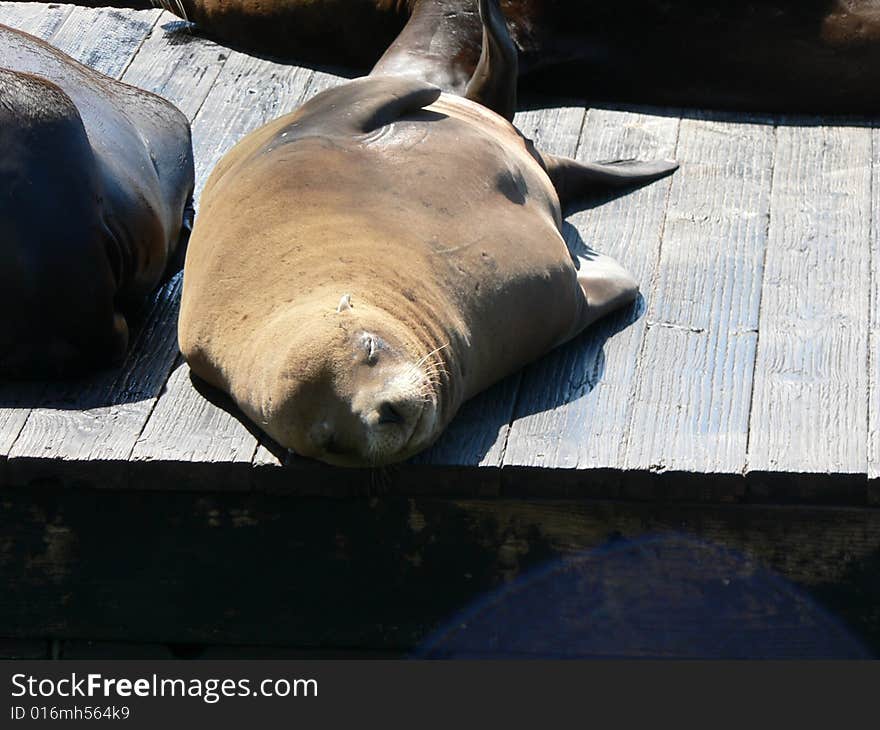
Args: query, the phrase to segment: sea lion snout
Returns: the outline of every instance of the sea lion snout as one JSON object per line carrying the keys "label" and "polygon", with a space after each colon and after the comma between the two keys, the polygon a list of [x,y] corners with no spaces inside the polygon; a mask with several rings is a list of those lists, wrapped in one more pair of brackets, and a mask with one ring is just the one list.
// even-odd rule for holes
{"label": "sea lion snout", "polygon": [[422,447],[426,438],[430,436],[436,420],[437,396],[434,385],[417,363],[385,353],[384,357],[373,353],[375,360],[351,367],[350,373],[341,372],[338,377],[317,387],[309,393],[309,408],[295,408],[299,413],[308,413],[311,418],[293,429],[306,437],[307,443],[292,448],[304,455],[345,466],[373,466],[401,460]]}
{"label": "sea lion snout", "polygon": [[[408,454],[413,440],[419,443],[424,431],[423,424],[433,422],[433,406],[423,397],[411,391],[401,394],[378,391],[365,398],[358,394],[353,400],[362,402],[360,409],[351,402],[340,401],[325,410],[309,423],[303,423],[301,431],[308,442],[293,446],[296,452],[343,466],[368,466],[379,465],[398,460]],[[326,394],[324,403],[329,404]]]}
{"label": "sea lion snout", "polygon": [[[271,342],[286,338],[285,353],[264,371],[259,420],[276,441],[299,455],[341,466],[376,466],[403,460],[426,446],[435,435],[440,401],[441,374],[435,351],[424,357],[420,354],[431,348],[419,343],[395,318],[359,299],[353,305],[348,295],[331,307],[322,304],[318,314],[300,313],[278,320],[276,334],[267,336]],[[309,325],[292,325],[293,321]]]}

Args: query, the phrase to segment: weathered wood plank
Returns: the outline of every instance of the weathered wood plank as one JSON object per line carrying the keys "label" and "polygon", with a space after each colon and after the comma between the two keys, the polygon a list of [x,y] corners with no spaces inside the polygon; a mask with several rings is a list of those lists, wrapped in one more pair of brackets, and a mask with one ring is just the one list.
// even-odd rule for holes
{"label": "weathered wood plank", "polygon": [[[0,546],[0,582],[4,587],[0,623],[15,636],[87,637],[111,641],[298,645],[304,647],[410,648],[487,592],[542,568],[556,558],[599,548],[597,555],[648,535],[690,535],[698,549],[708,546],[734,551],[794,583],[855,628],[876,650],[880,645],[876,598],[880,589],[880,511],[859,509],[748,508],[563,501],[409,499],[298,500],[260,495],[206,495],[169,492],[162,497],[129,491],[9,490],[0,496],[0,516],[7,528]],[[272,565],[271,580],[253,565]],[[136,513],[138,520],[106,519]]]}
{"label": "weathered wood plank", "polygon": [[[299,103],[303,103],[319,93],[334,87],[349,80],[346,76],[336,73],[331,70],[317,70],[313,72],[306,89]],[[286,111],[292,111],[291,108]]]}
{"label": "weathered wood plank", "polygon": [[117,78],[123,74],[134,56],[162,14],[161,10],[136,11],[107,8],[97,9],[76,7],[51,39],[52,44],[80,62],[105,74]]}
{"label": "weathered wood plank", "polygon": [[[223,67],[200,109],[193,125],[193,136],[196,159],[196,193],[197,199],[210,172],[223,155],[240,139],[249,132],[298,106],[307,91],[313,72],[308,69],[282,65],[231,51]],[[211,402],[194,388],[186,365],[179,362],[130,456],[133,462],[248,464],[257,454],[257,438],[251,428],[225,408]],[[260,451],[258,463],[278,461],[269,452]],[[240,475],[242,488],[248,484],[248,472],[229,470]]]}
{"label": "weathered wood plank", "polygon": [[160,95],[176,105],[192,123],[230,54],[228,50],[207,39],[193,35],[186,24],[168,12],[164,11],[122,77],[125,82]]}
{"label": "weathered wood plank", "polygon": [[45,386],[41,383],[2,382],[0,386],[0,463],[4,464],[10,450],[20,434],[32,410],[33,404],[42,401]]}
{"label": "weathered wood plank", "polygon": [[11,27],[22,30],[45,40],[50,40],[74,9],[72,5],[65,5],[41,3],[0,2],[0,22]]}
{"label": "weathered wood plank", "polygon": [[[123,462],[127,460],[162,389],[177,355],[176,328],[180,282],[178,278],[161,290],[148,310],[125,364],[120,370],[104,372],[85,381],[52,386],[39,402],[42,407],[32,412],[10,455],[10,472],[16,480],[35,478],[54,469],[40,460],[53,459],[85,462],[92,460]],[[174,103],[183,102],[193,116],[211,88],[202,78],[215,79],[225,59],[214,44],[189,36],[179,43],[171,42],[163,29],[156,26],[123,76],[125,81],[162,95]],[[87,37],[80,42],[88,45]]]}
{"label": "weathered wood plank", "polygon": [[[183,487],[184,483],[203,481],[202,488],[216,487],[215,483],[200,476],[196,467],[203,464],[216,464],[228,470],[223,479],[224,486],[248,490],[250,466],[257,447],[256,432],[238,412],[230,400],[206,386],[194,387],[188,366],[180,358],[177,363],[155,408],[131,453],[131,462],[157,462],[164,470],[141,472],[147,474],[164,474],[167,479],[159,481],[170,489]],[[235,469],[244,464],[248,469]]]}
{"label": "weathered wood plank", "polygon": [[670,471],[737,474],[745,468],[750,403],[774,150],[774,126],[769,123],[691,118],[682,120],[677,154],[683,166],[672,182],[658,270],[652,283],[645,288],[649,300],[645,333],[633,398],[632,419],[626,435],[626,457],[620,467],[630,470]]}
{"label": "weathered wood plank", "polygon": [[222,71],[218,76],[193,124],[193,135],[196,152],[196,196],[197,200],[210,173],[225,153],[247,133],[295,108],[301,101],[313,73],[310,69],[279,64],[231,51]]}
{"label": "weathered wood plank", "polygon": [[[90,461],[125,462],[167,377],[169,353],[176,351],[176,320],[180,280],[178,276],[171,285],[162,289],[153,299],[122,368],[104,371],[87,379],[58,382],[47,386],[37,408],[33,409],[8,455],[7,467],[11,480],[19,482],[52,476],[59,465],[52,462],[80,462],[82,471],[88,473]],[[124,478],[120,470],[118,479]]]}
{"label": "weathered wood plank", "polygon": [[866,474],[867,466],[869,293],[870,289],[871,130],[863,127],[800,126],[779,126],[759,331],[758,350],[750,431],[749,470],[770,472],[783,471]]}
{"label": "weathered wood plank", "polygon": [[871,254],[872,267],[871,276],[871,309],[869,371],[870,398],[869,403],[869,433],[868,470],[871,483],[871,498],[873,503],[880,504],[880,127],[875,123],[872,132],[872,177]]}
{"label": "weathered wood plank", "polygon": [[[743,477],[744,394],[751,388],[748,362],[755,352],[757,291],[780,299],[768,305],[781,333],[792,315],[808,322],[818,321],[811,302],[792,303],[769,278],[762,284],[760,207],[769,206],[767,165],[775,148],[771,127],[734,116],[729,124],[706,116],[682,124],[683,168],[674,179],[604,203],[571,219],[568,235],[619,257],[641,280],[648,310],[613,319],[468,404],[432,452],[378,480],[407,493],[463,493],[494,494],[502,480],[509,494],[552,493],[554,483],[565,493],[605,479],[598,493],[643,496],[667,492],[673,482],[715,484],[759,500],[769,497],[763,479],[777,469],[791,489],[825,499],[822,476],[838,469],[841,459],[863,464],[827,477],[836,490],[849,473],[855,479],[880,478],[880,375],[880,309],[878,287],[880,192],[880,129],[832,130],[832,135],[862,133],[859,143],[833,142],[831,153],[817,149],[828,142],[807,119],[781,129],[806,150],[801,158],[791,151],[791,175],[811,184],[805,171],[839,152],[855,167],[830,174],[816,218],[835,240],[831,258],[842,282],[854,265],[862,279],[825,304],[824,317],[842,302],[863,301],[862,343],[841,355],[843,368],[869,363],[855,384],[861,400],[833,374],[822,387],[840,390],[840,417],[814,423],[795,413],[787,425],[793,435],[803,428],[822,443],[808,449],[816,472],[792,488],[804,466],[793,448],[781,447],[791,459],[763,470],[750,451],[749,473]],[[76,385],[0,384],[0,461],[13,449],[12,469],[33,477],[70,472],[71,462],[96,473],[136,452],[142,486],[174,486],[174,470],[194,452],[192,484],[216,473],[224,484],[264,484],[306,494],[356,492],[374,477],[332,476],[289,457],[191,386],[187,372],[177,370],[167,393],[156,399],[178,355],[173,333],[178,281],[158,296],[131,358],[123,369]],[[194,119],[200,190],[211,167],[240,136],[344,78],[252,59],[189,34],[175,18],[165,13],[0,2],[0,20],[45,37],[76,57],[169,98]],[[580,158],[671,156],[678,118],[593,109],[583,131]],[[765,351],[768,366],[783,368],[766,392],[813,417],[818,412],[808,400],[782,397],[794,370],[820,373],[829,360],[801,358],[803,348],[813,345],[811,333],[780,334],[782,358]],[[571,149],[553,146],[583,109],[574,105],[520,114],[516,122],[544,148],[571,155]],[[865,189],[865,153],[874,137],[873,218],[851,200],[839,209],[837,184]],[[831,328],[822,337],[829,351],[859,338]],[[761,405],[756,387],[753,417],[779,418],[786,410]],[[869,285],[864,276],[865,240],[872,241],[874,272]],[[828,260],[804,273],[810,287],[828,273]],[[658,247],[665,199],[670,190],[670,216],[662,246]],[[778,233],[787,242],[803,219],[781,224]],[[767,439],[751,440],[757,450],[780,449]],[[797,179],[787,196],[797,200]],[[724,481],[698,473],[726,474]],[[282,460],[295,468],[276,469]]]}
{"label": "weathered wood plank", "polygon": [[[505,490],[518,490],[518,482],[533,483],[533,472],[507,469],[521,467],[561,469],[576,477],[572,470],[587,470],[577,479],[592,480],[591,470],[617,467],[622,461],[630,416],[638,356],[645,330],[644,303],[639,304],[600,323],[580,337],[526,369],[504,458]],[[664,180],[622,196],[611,195],[591,201],[591,207],[569,218],[568,245],[575,251],[590,247],[615,257],[633,273],[649,300],[653,295],[651,285],[657,265],[671,180]],[[673,158],[680,124],[678,117],[598,109],[589,110],[577,157],[583,161],[634,158]],[[687,164],[676,175],[690,175]]]}

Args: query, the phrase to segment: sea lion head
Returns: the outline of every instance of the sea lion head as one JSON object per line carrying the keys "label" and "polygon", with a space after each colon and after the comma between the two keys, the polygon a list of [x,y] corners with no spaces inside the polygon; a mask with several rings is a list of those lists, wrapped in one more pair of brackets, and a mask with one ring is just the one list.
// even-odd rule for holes
{"label": "sea lion head", "polygon": [[291,345],[276,368],[271,370],[263,391],[262,418],[264,429],[280,443],[298,454],[336,465],[353,467],[378,466],[403,460],[428,446],[440,431],[441,391],[447,379],[441,353],[445,348],[427,346],[397,318],[382,309],[362,302],[354,303],[347,293],[336,305],[314,317],[287,338]]}

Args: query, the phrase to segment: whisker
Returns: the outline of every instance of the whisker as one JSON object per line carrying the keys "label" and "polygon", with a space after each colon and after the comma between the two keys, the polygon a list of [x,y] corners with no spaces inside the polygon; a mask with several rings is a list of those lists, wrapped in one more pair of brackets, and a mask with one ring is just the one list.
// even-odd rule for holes
{"label": "whisker", "polygon": [[428,353],[416,363],[416,367],[420,366],[432,356],[436,354],[449,346],[449,342],[436,348]]}
{"label": "whisker", "polygon": [[175,4],[176,4],[180,12],[180,17],[182,17],[185,21],[189,22],[189,20],[184,6],[182,0],[175,0]]}

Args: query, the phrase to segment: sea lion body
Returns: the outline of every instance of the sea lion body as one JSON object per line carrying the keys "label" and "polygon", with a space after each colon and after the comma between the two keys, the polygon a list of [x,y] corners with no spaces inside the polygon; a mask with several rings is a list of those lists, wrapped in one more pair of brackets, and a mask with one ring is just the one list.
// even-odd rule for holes
{"label": "sea lion body", "polygon": [[[305,440],[289,439],[280,415],[284,387],[273,389],[290,361],[290,349],[307,350],[321,322],[347,321],[336,309],[342,295],[351,295],[352,312],[390,312],[404,334],[393,343],[415,361],[441,345],[445,382],[431,436],[438,434],[464,400],[576,334],[584,325],[585,304],[575,267],[560,233],[560,202],[535,150],[505,119],[469,100],[445,94],[424,109],[409,112],[389,124],[362,134],[351,134],[344,116],[359,93],[376,92],[386,80],[372,77],[335,89],[244,139],[216,168],[206,186],[186,263],[180,326],[180,346],[195,373],[230,393],[248,415],[280,441],[307,455],[317,455]],[[362,336],[361,328],[354,326],[344,337]],[[317,348],[328,347],[318,336]],[[229,210],[231,199],[241,208]]]}
{"label": "sea lion body", "polygon": [[[525,87],[593,99],[768,111],[837,112],[874,112],[880,106],[880,8],[875,0],[632,0],[624,3],[575,0],[501,0],[518,51]],[[405,42],[409,51],[400,64],[448,91],[458,91],[475,67],[480,51],[480,29],[475,0],[160,0],[164,7],[192,21],[210,35],[239,47],[301,61],[327,63],[363,69],[373,66],[408,19]]]}
{"label": "sea lion body", "polygon": [[479,15],[484,32],[481,54],[463,99],[412,75],[374,73],[319,94],[296,111],[248,135],[221,160],[206,185],[186,262],[179,328],[180,349],[196,375],[230,394],[246,415],[282,445],[300,454],[343,466],[371,466],[403,460],[434,442],[464,400],[569,339],[604,314],[635,299],[638,286],[619,264],[599,254],[575,261],[561,236],[562,205],[598,185],[640,185],[671,173],[678,166],[670,161],[587,163],[542,154],[510,124],[516,101],[517,56],[497,0],[479,0]]}
{"label": "sea lion body", "polygon": [[0,26],[0,232],[0,303],[5,314],[0,324],[0,373],[6,376],[72,375],[119,360],[128,346],[127,316],[140,306],[174,265],[184,219],[193,188],[193,162],[188,121],[174,106],[157,96],[116,81],[82,65],[46,43],[23,32]]}

